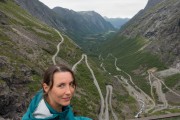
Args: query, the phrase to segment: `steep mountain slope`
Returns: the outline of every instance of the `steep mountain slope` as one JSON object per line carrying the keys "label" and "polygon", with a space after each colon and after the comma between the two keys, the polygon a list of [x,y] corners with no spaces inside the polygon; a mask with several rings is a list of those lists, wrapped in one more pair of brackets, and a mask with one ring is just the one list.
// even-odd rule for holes
{"label": "steep mountain slope", "polygon": [[[0,109],[0,119],[20,119],[27,108],[31,99],[34,95],[41,87],[41,82],[44,70],[51,64],[54,64],[52,59],[57,50],[57,46],[62,40],[59,34],[63,35],[64,41],[60,46],[60,50],[55,59],[57,64],[60,63],[65,64],[70,67],[73,67],[77,62],[81,60],[83,53],[79,46],[74,43],[69,37],[61,32],[59,33],[54,29],[46,24],[43,23],[29,14],[12,0],[8,0],[4,1],[0,1],[0,52]],[[87,116],[96,120],[99,113],[101,99],[93,80],[92,74],[95,76],[103,96],[105,98],[106,90],[106,84],[122,86],[118,83],[113,82],[113,78],[109,75],[103,72],[92,59],[86,56],[76,67],[75,72],[78,86],[72,103],[74,109],[77,113],[79,115]],[[119,89],[119,87],[113,88],[113,93],[117,95],[113,100],[113,105],[114,110],[118,113],[122,111],[121,109],[124,104],[121,104],[126,102],[125,98],[121,97],[123,94],[127,95],[127,92]],[[131,116],[136,107],[133,100],[133,102],[128,106],[132,106],[135,108],[132,110],[124,110],[123,113],[116,115],[119,117],[127,113]]]}
{"label": "steep mountain slope", "polygon": [[[61,40],[57,33],[54,30],[31,16],[12,2],[9,0],[4,2],[0,2],[0,14],[1,18],[0,27],[0,45],[1,43],[0,52],[0,67],[1,65],[0,74],[0,108],[1,108],[0,112],[0,116],[3,116],[5,118],[9,118],[18,119],[25,111],[29,103],[29,101],[32,96],[41,86],[40,84],[41,82],[43,72],[47,67],[48,65],[52,64],[52,59],[51,61],[52,56],[56,51],[56,46],[59,42]],[[73,53],[69,55],[71,55],[78,59],[79,59],[81,51],[69,40],[68,46],[72,46],[71,49],[67,48],[63,50],[65,54],[70,50],[76,51],[76,54],[72,55]],[[58,62],[64,63],[70,65],[62,57],[61,60],[58,56]],[[14,11],[15,8],[18,11]]]}
{"label": "steep mountain slope", "polygon": [[66,27],[67,27],[68,33],[76,42],[77,44],[81,46],[83,50],[90,53],[90,52],[92,49],[96,49],[97,44],[93,44],[96,43],[101,43],[104,39],[104,38],[103,34],[107,33],[110,31],[115,30],[113,26],[108,22],[104,20],[102,16],[101,16],[97,13],[93,11],[89,11],[77,12],[63,8],[59,7],[56,7],[52,10],[55,11],[60,17],[61,15],[61,20]]}
{"label": "steep mountain slope", "polygon": [[[180,99],[178,95],[180,83],[179,82],[179,71],[175,69],[163,70],[169,67],[161,61],[158,56],[152,55],[150,52],[144,51],[150,40],[139,33],[134,39],[134,34],[130,37],[120,35],[123,30],[115,36],[113,40],[108,43],[103,49],[102,54],[97,57],[95,56],[85,56],[79,46],[74,43],[69,37],[62,32],[59,32],[45,24],[28,13],[12,0],[7,0],[5,1],[0,1],[0,46],[0,96],[0,119],[6,118],[15,119],[19,119],[25,111],[29,103],[35,92],[41,88],[41,81],[44,70],[51,64],[54,64],[52,59],[57,50],[57,46],[62,40],[59,34],[63,35],[64,41],[60,46],[60,50],[55,59],[56,63],[63,63],[75,70],[76,78],[78,85],[75,96],[72,102],[73,107],[79,116],[80,115],[87,116],[96,120],[100,118],[107,119],[131,119],[140,114],[141,117],[149,116],[153,114],[159,114],[179,112],[179,104]],[[164,86],[160,79],[162,79],[169,88]],[[64,27],[61,25],[60,31],[64,31]],[[177,4],[174,0],[171,4]],[[129,22],[133,25],[133,20]],[[87,13],[91,15],[91,11]],[[94,35],[95,38],[99,35]],[[145,13],[141,11],[142,15]],[[128,29],[125,26],[124,29]],[[102,36],[106,36],[103,33]],[[162,84],[163,88],[160,87]]]}
{"label": "steep mountain slope", "polygon": [[56,29],[66,31],[66,28],[60,20],[62,18],[56,14],[50,9],[45,5],[37,0],[30,0],[32,1],[26,0],[15,0],[17,3],[18,4],[20,5],[25,9],[30,12],[30,14],[34,15],[36,17],[42,21],[56,28]]}
{"label": "steep mountain slope", "polygon": [[[150,109],[144,108],[142,107],[140,114],[142,114],[141,117],[150,115],[155,114],[162,114],[174,112],[179,112],[178,107],[180,104],[180,90],[179,88],[180,84],[179,77],[180,73],[179,64],[180,58],[179,54],[180,48],[180,30],[179,21],[180,9],[179,11],[180,4],[180,0],[171,0],[173,1],[165,0],[149,0],[147,6],[142,10],[123,26],[115,36],[105,44],[102,47],[101,51],[101,56],[107,60],[103,63],[104,69],[108,69],[111,75],[117,75],[117,69],[121,72],[121,80],[124,81],[124,74],[126,74],[125,79],[130,78],[132,85],[137,85],[135,88],[142,90],[153,99],[152,106]],[[135,100],[139,101],[138,96]],[[116,69],[113,68],[116,63]],[[159,106],[164,106],[161,108],[157,108]],[[142,111],[146,113],[148,114],[143,114]],[[125,86],[128,90],[130,88]],[[174,100],[170,99],[174,97]],[[145,100],[139,104],[142,104]],[[142,106],[145,106],[146,102]],[[155,104],[157,107],[153,107]],[[174,111],[171,110],[173,107]]]}
{"label": "steep mountain slope", "polygon": [[148,39],[149,43],[149,44],[145,49],[149,51],[154,54],[158,55],[162,61],[166,63],[167,65],[174,66],[174,67],[178,66],[180,59],[179,53],[180,49],[180,41],[179,43],[180,33],[179,18],[180,12],[179,8],[180,6],[180,2],[177,0],[168,1],[166,0],[149,0],[148,4],[147,5],[144,10],[140,11],[128,24],[126,24],[119,34],[124,35],[129,37],[133,37],[139,35],[140,35]]}
{"label": "steep mountain slope", "polygon": [[[106,32],[112,30],[114,30],[113,25],[112,27],[112,23],[111,25],[110,22],[105,21],[103,17],[99,14],[93,11],[80,11],[82,12],[78,12],[82,17],[84,20],[85,22],[86,20],[88,24],[86,25],[90,28],[94,30],[90,30],[95,32],[94,33],[98,33],[98,31]],[[97,32],[96,31],[97,29]]]}
{"label": "steep mountain slope", "polygon": [[26,0],[16,0],[18,4],[28,11],[34,16],[35,16],[39,19],[52,26],[59,30],[60,30],[67,34],[78,43],[81,47],[85,48],[87,47],[83,47],[83,42],[87,35],[100,33],[107,32],[110,30],[114,30],[114,28],[111,24],[107,22],[98,14],[94,12],[93,13],[91,16],[84,15],[80,14],[77,12],[63,8],[59,7],[54,8],[53,11],[43,4],[37,0],[28,1]]}
{"label": "steep mountain slope", "polygon": [[100,33],[105,32],[111,30],[113,30],[113,26],[109,23],[104,20],[102,16],[97,13],[93,11],[76,12],[72,10],[69,10],[64,8],[58,7],[56,7],[52,9],[54,11],[60,16],[62,17],[62,20],[66,26],[69,26],[66,28],[71,28],[70,31],[72,28],[72,31],[78,31],[80,35],[81,36],[85,36],[87,34]]}

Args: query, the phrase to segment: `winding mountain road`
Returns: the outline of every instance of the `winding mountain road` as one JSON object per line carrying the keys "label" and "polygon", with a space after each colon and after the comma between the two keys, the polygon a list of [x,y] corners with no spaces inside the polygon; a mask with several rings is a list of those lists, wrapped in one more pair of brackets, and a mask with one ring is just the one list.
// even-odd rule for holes
{"label": "winding mountain road", "polygon": [[[153,75],[153,73],[148,72],[149,76],[149,80],[151,88],[151,94],[153,98],[153,99],[150,97],[136,85],[133,81],[131,76],[126,72],[121,69],[117,66],[117,61],[118,59],[111,54],[108,54],[108,56],[106,58],[110,56],[114,57],[115,61],[114,64],[117,71],[122,72],[128,76],[128,79],[121,75],[117,75],[113,77],[117,78],[120,83],[127,89],[128,93],[138,101],[140,105],[141,106],[139,111],[136,115],[135,117],[138,117],[143,111],[146,113],[151,110],[154,109],[154,112],[157,111],[164,109],[168,107],[168,103],[162,91],[162,84],[171,92],[180,97],[180,94],[177,93],[172,90],[166,86],[164,82]],[[88,63],[87,56],[86,54],[82,54],[81,58],[78,62],[73,65],[72,70],[75,71],[77,66],[81,63],[84,58],[85,60],[86,65],[90,71],[93,78],[94,85],[95,85],[97,89],[100,96],[100,103],[101,101],[100,107],[100,111],[98,116],[98,120],[109,120],[109,107],[110,107],[112,115],[114,119],[114,120],[118,120],[118,118],[114,112],[112,108],[112,92],[113,88],[111,85],[107,85],[106,88],[106,94],[105,101],[100,88],[96,78],[93,71],[89,65]],[[163,102],[164,106],[163,108],[155,109],[154,94],[152,88],[155,87],[156,89],[157,94],[159,97],[159,99]],[[61,39],[61,40],[57,46],[57,50],[55,54],[54,54],[52,58],[53,64],[57,64],[55,60],[60,50],[60,46],[64,41],[64,39],[60,33],[55,29],[54,29],[59,35]],[[103,63],[102,62],[100,66],[106,73],[107,71],[103,65]],[[152,78],[153,77],[157,80],[152,82]],[[130,80],[131,84],[129,84],[128,80],[129,82]],[[99,56],[99,60],[101,57],[102,56]],[[103,57],[102,60],[104,60]],[[132,83],[133,86],[131,86]],[[109,99],[109,103],[108,101]]]}
{"label": "winding mountain road", "polygon": [[[101,101],[100,110],[100,112],[98,118],[99,120],[109,120],[109,113],[107,112],[108,110],[108,102],[106,102],[106,112],[104,113],[105,106],[104,105],[104,98],[102,94],[101,90],[95,76],[93,71],[89,65],[88,63],[87,56],[86,54],[82,54],[82,56],[80,60],[76,63],[73,65],[72,70],[75,71],[77,66],[77,65],[81,63],[84,58],[85,60],[85,62],[87,66],[90,71],[93,78],[93,81],[99,93]],[[53,55],[52,60],[54,65],[56,65],[56,60],[55,60],[60,50],[60,46],[64,41],[64,39],[58,30],[54,29],[59,35],[61,39],[62,40],[58,43],[57,48],[57,50],[55,54]],[[110,97],[109,102],[112,113],[115,120],[117,120],[117,116],[115,114],[112,109],[111,101],[112,95],[112,86],[110,87],[111,86],[107,86],[107,95],[111,96]],[[108,99],[107,97],[106,99]],[[105,115],[105,119],[104,118]]]}
{"label": "winding mountain road", "polygon": [[[85,60],[86,65],[90,71],[93,78],[94,85],[95,85],[97,89],[100,96],[101,105],[100,106],[100,111],[98,116],[98,120],[109,120],[109,109],[108,109],[110,105],[111,112],[114,119],[114,120],[118,120],[118,118],[114,112],[112,106],[112,91],[113,87],[110,85],[106,85],[106,96],[105,101],[103,96],[101,90],[98,83],[93,71],[89,65],[87,58],[87,55],[86,54],[82,54],[82,56],[80,60],[76,63],[73,65],[72,69],[74,72],[76,68],[77,66],[77,65],[81,63],[84,58]],[[103,63],[102,66],[100,67],[103,67]],[[109,103],[108,101],[109,99]]]}
{"label": "winding mountain road", "polygon": [[104,110],[104,98],[102,94],[101,90],[95,76],[93,71],[89,65],[88,63],[87,56],[86,54],[82,54],[82,56],[80,60],[76,63],[73,65],[72,70],[74,71],[76,68],[78,64],[80,64],[83,59],[85,59],[85,62],[87,66],[90,71],[93,78],[93,81],[97,89],[100,96],[101,105],[100,106],[100,112],[98,118],[99,120],[103,120]]}
{"label": "winding mountain road", "polygon": [[[117,61],[118,59],[114,56],[112,54],[108,54],[108,56],[112,56],[115,60],[114,64],[117,71],[125,73],[128,77],[130,79],[126,80],[128,79],[126,79],[122,76],[121,75],[121,80],[125,83],[126,83],[127,86],[123,86],[126,88],[130,95],[134,97],[137,101],[141,103],[143,102],[143,106],[142,104],[140,111],[137,113],[142,113],[141,110],[145,110],[145,114],[146,113],[155,107],[155,103],[153,99],[149,96],[134,83],[132,79],[131,75],[130,75],[126,72],[121,69],[117,66]],[[134,86],[131,86],[128,82],[128,80],[129,80],[132,84]],[[145,106],[146,103],[146,108],[148,109],[143,108],[141,108]],[[130,93],[133,92],[137,95],[132,94]],[[118,77],[116,76],[115,76],[116,78]],[[120,80],[119,78],[118,80]],[[140,91],[137,91],[138,90]]]}
{"label": "winding mountain road", "polygon": [[163,110],[164,109],[170,109],[179,108],[179,106],[171,106],[169,105],[167,100],[165,96],[165,93],[163,93],[162,88],[162,84],[171,92],[179,97],[180,97],[180,94],[177,93],[168,87],[167,86],[163,81],[158,78],[153,74],[153,70],[148,70],[149,78],[149,80],[151,88],[151,94],[154,100],[154,94],[152,89],[153,87],[156,88],[156,92],[159,99],[159,101],[163,103],[163,105],[159,104],[157,105],[155,109],[150,113],[152,113]]}
{"label": "winding mountain road", "polygon": [[113,87],[111,85],[107,85],[108,89],[109,87],[110,95],[109,100],[109,104],[113,118],[115,119],[113,120],[118,120],[118,118],[114,111],[113,112],[112,103],[112,95]]}
{"label": "winding mountain road", "polygon": [[109,110],[108,107],[109,109],[108,104],[108,99],[110,92],[108,86],[109,88],[108,84],[106,87],[106,91],[105,104],[105,120],[109,120]]}
{"label": "winding mountain road", "polygon": [[[99,120],[103,120],[103,116],[104,112],[103,113],[104,109],[104,99],[98,83],[95,76],[93,71],[89,65],[87,59],[87,55],[83,54],[82,55],[82,56],[80,60],[76,63],[73,65],[72,69],[74,72],[78,64],[80,64],[84,57],[87,66],[90,71],[94,81],[95,86],[96,86],[100,96],[101,102],[101,107],[99,115],[98,119],[99,117]],[[60,49],[60,45],[64,42],[64,38],[62,36],[59,32],[58,30],[54,29],[59,35],[61,38],[61,40],[57,46],[57,50],[55,54],[53,55],[52,60],[54,65],[56,65],[56,63],[55,59],[58,54]]]}
{"label": "winding mountain road", "polygon": [[180,94],[177,93],[168,87],[163,81],[158,78],[152,73],[151,75],[160,82],[171,92],[179,97],[180,97]]}
{"label": "winding mountain road", "polygon": [[98,118],[100,119],[98,120],[103,120],[103,116],[104,112],[103,113],[104,109],[104,99],[100,88],[95,76],[93,71],[89,65],[87,59],[87,55],[85,55],[85,61],[87,66],[90,71],[94,81],[94,83],[99,93],[101,101],[101,106],[100,113]]}
{"label": "winding mountain road", "polygon": [[[72,70],[75,71],[77,66],[77,65],[81,63],[84,58],[86,63],[86,64],[91,73],[92,77],[93,77],[93,81],[98,91],[100,96],[101,102],[100,112],[98,117],[99,119],[100,120],[104,120],[104,119],[103,118],[104,114],[106,114],[104,115],[108,118],[106,119],[105,120],[109,120],[109,114],[105,113],[104,113],[104,107],[105,109],[104,104],[104,99],[100,88],[95,76],[93,71],[89,65],[88,63],[87,56],[86,54],[82,54],[82,56],[80,60],[76,63],[73,65]],[[54,29],[59,35],[61,38],[61,40],[57,46],[57,50],[55,54],[53,55],[52,60],[55,66],[56,62],[55,59],[58,54],[60,50],[60,45],[64,42],[64,38],[62,36],[59,32],[58,30]],[[111,98],[111,94],[112,94],[111,92],[110,96]],[[108,93],[109,95],[109,90]],[[108,104],[107,105],[108,107]]]}
{"label": "winding mountain road", "polygon": [[80,60],[76,63],[73,65],[72,70],[73,71],[75,71],[77,66],[77,65],[81,63],[85,56],[85,54],[82,54],[82,56]]}
{"label": "winding mountain road", "polygon": [[[106,85],[106,92],[105,105],[105,119],[103,120],[109,120],[109,109],[107,109],[110,107],[111,112],[114,119],[114,120],[118,120],[118,118],[113,110],[112,105],[112,95],[113,87],[110,85]],[[108,101],[109,99],[109,103]],[[108,106],[109,104],[109,107]]]}
{"label": "winding mountain road", "polygon": [[153,86],[156,90],[156,91],[158,98],[159,102],[162,102],[163,104],[164,105],[160,107],[156,106],[156,108],[150,113],[153,113],[167,108],[168,107],[168,103],[164,93],[162,91],[162,84],[158,81],[153,79],[154,77],[152,75],[152,71],[148,71],[149,77],[148,77],[151,89],[151,95],[155,101],[155,99],[153,91]]}
{"label": "winding mountain road", "polygon": [[60,49],[60,45],[64,42],[64,39],[61,34],[60,34],[58,30],[54,29],[59,35],[61,38],[61,40],[57,46],[57,50],[55,54],[53,55],[52,60],[54,65],[56,65],[56,63],[55,59],[58,54]]}
{"label": "winding mountain road", "polygon": [[[108,54],[106,58],[104,59],[100,57],[102,56],[100,54],[99,56],[99,60],[101,60],[102,59],[103,61],[107,59],[108,57],[112,56],[115,60],[114,64],[117,71],[122,72],[126,75],[127,75],[129,79],[128,79],[121,75],[116,75],[114,76],[127,90],[129,94],[130,95],[136,99],[139,102],[140,108],[139,112],[134,116],[137,117],[144,111],[146,113],[148,113],[150,110],[152,114],[153,113],[164,109],[170,108],[168,109],[179,108],[179,106],[169,106],[164,93],[162,91],[162,84],[171,92],[176,95],[180,97],[180,94],[179,94],[175,92],[171,89],[167,87],[163,81],[159,79],[155,76],[154,77],[153,73],[148,71],[149,77],[149,81],[151,89],[151,94],[152,98],[142,91],[133,81],[131,76],[126,72],[121,69],[117,66],[117,61],[118,59],[111,54]],[[156,88],[156,92],[158,96],[159,100],[159,101],[163,103],[163,107],[162,105],[157,105],[156,107],[155,100],[153,91],[153,87]],[[105,64],[101,63],[100,67],[104,70],[103,71],[107,72],[107,71],[103,65]],[[107,96],[105,101],[106,103],[107,101]],[[130,80],[131,84],[129,84],[128,80],[129,82]],[[108,92],[107,90],[107,94],[109,94]],[[132,83],[133,86],[131,86]],[[107,114],[107,109],[106,112]],[[152,110],[154,111],[151,111]]]}

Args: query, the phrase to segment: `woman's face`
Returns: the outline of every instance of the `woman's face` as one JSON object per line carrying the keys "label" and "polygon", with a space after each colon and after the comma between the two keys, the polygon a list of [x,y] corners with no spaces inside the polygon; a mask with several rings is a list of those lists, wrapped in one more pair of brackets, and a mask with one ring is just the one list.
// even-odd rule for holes
{"label": "woman's face", "polygon": [[57,108],[59,106],[66,106],[70,104],[70,101],[74,93],[75,89],[75,85],[73,83],[73,78],[70,72],[56,72],[53,77],[53,86],[51,90],[49,90],[50,86],[44,87],[45,92],[47,92],[48,93],[47,100],[51,106]]}

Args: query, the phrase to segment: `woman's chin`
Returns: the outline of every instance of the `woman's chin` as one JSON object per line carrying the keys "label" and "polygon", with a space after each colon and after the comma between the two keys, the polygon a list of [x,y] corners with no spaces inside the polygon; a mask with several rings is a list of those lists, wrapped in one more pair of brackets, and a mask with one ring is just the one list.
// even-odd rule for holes
{"label": "woman's chin", "polygon": [[71,105],[70,104],[70,102],[65,102],[60,105],[65,106]]}

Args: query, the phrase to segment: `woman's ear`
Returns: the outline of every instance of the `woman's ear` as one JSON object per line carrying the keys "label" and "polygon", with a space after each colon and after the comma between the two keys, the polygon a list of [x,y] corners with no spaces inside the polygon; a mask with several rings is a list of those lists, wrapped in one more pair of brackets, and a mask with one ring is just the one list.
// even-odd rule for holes
{"label": "woman's ear", "polygon": [[48,93],[49,89],[49,86],[45,83],[43,83],[43,88],[45,93]]}

